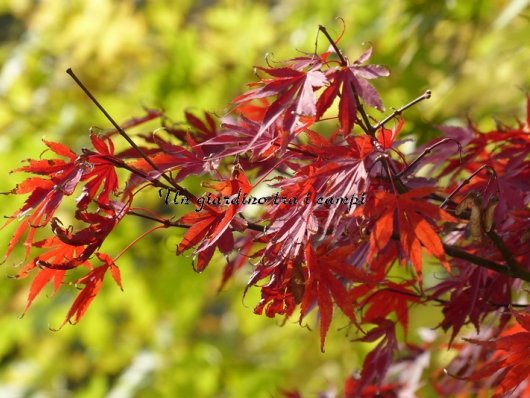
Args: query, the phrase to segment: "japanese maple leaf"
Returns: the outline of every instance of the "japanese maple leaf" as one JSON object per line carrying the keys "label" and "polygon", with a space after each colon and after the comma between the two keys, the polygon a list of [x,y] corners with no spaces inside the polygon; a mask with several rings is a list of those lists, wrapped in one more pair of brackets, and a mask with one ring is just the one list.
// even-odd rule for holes
{"label": "japanese maple leaf", "polygon": [[[326,77],[319,69],[321,65],[318,61],[306,71],[297,70],[291,66],[278,68],[269,68],[255,67],[274,77],[271,79],[263,79],[258,83],[254,83],[248,86],[263,85],[263,87],[255,89],[235,98],[233,102],[235,104],[245,103],[249,101],[277,95],[277,99],[268,107],[261,122],[261,126],[258,132],[254,138],[256,140],[283,114],[282,129],[288,133],[288,135],[292,134],[298,121],[301,116],[313,116],[316,112],[316,99],[314,90],[325,85],[327,81]],[[283,141],[288,141],[288,137]],[[286,147],[285,143],[281,146]]]}
{"label": "japanese maple leaf", "polygon": [[[105,215],[94,213],[79,212],[75,215],[78,219],[90,223],[89,227],[73,233],[71,228],[66,229],[62,227],[60,221],[54,217],[51,221],[52,230],[55,236],[31,244],[32,248],[48,250],[36,257],[22,268],[15,278],[26,278],[34,268],[40,268],[31,285],[26,307],[22,316],[26,313],[35,298],[49,282],[53,280],[53,291],[52,295],[56,293],[63,282],[67,270],[81,266],[90,267],[89,257],[99,248],[106,237],[125,213],[126,208],[122,208],[115,202],[111,201]],[[109,259],[104,255],[97,254],[100,259]],[[115,269],[111,267],[111,271]]]}
{"label": "japanese maple leaf", "polygon": [[[296,277],[295,269],[300,269],[301,276],[305,273],[299,267],[295,258],[289,261],[287,266],[269,267],[260,263],[251,276],[244,293],[244,298],[249,287],[256,284],[261,280],[270,277],[270,281],[261,287],[261,299],[254,311],[255,314],[262,314],[265,309],[265,315],[271,318],[278,314],[285,315],[285,321],[293,313],[296,307],[296,301],[292,291],[292,282],[294,277]],[[306,279],[303,275],[301,279]]]}
{"label": "japanese maple leaf", "polygon": [[370,322],[378,326],[371,330],[363,337],[355,341],[369,342],[373,342],[383,337],[383,338],[377,345],[366,357],[363,364],[360,381],[356,386],[356,390],[354,396],[359,396],[375,379],[378,389],[382,385],[384,377],[393,361],[394,353],[398,348],[397,339],[395,329],[395,323],[387,319],[377,318]]}
{"label": "japanese maple leaf", "polygon": [[187,134],[187,140],[189,145],[193,150],[193,152],[181,146],[172,144],[155,135],[154,141],[160,148],[159,152],[148,156],[152,162],[158,167],[159,171],[153,171],[152,167],[145,159],[141,159],[134,161],[128,163],[128,166],[144,171],[150,172],[151,178],[158,178],[162,172],[177,170],[178,172],[174,179],[175,182],[180,182],[190,175],[199,175],[214,169],[219,165],[219,161],[206,159],[201,146],[195,142],[191,135]]}
{"label": "japanese maple leaf", "polygon": [[241,116],[243,116],[248,119],[258,122],[258,121],[262,120],[270,104],[269,98],[262,98],[257,100],[257,102],[248,102],[238,106],[238,110]]}
{"label": "japanese maple leaf", "polygon": [[[463,338],[468,342],[482,346],[495,351],[495,353],[482,368],[470,376],[460,378],[464,380],[473,381],[491,377],[497,372],[502,371],[502,377],[498,385],[492,398],[500,398],[506,396],[530,376],[530,314],[522,313],[510,309],[512,313],[515,317],[520,327],[516,328],[517,332],[510,334],[504,334],[497,338],[484,341]],[[529,392],[527,387],[526,395]]]}
{"label": "japanese maple leaf", "polygon": [[[357,215],[362,213],[368,217],[377,220],[370,236],[370,247],[368,258],[373,258],[375,254],[384,249],[389,242],[393,233],[399,233],[400,239],[400,245],[415,268],[420,284],[422,279],[422,245],[440,261],[450,273],[450,267],[445,257],[441,239],[431,224],[432,220],[442,220],[452,222],[458,222],[455,218],[438,207],[426,201],[420,199],[436,190],[432,187],[423,187],[401,194],[395,194],[385,191],[375,191],[368,200],[366,205],[356,211]],[[393,230],[394,220],[397,215],[397,229]]]}
{"label": "japanese maple leaf", "polygon": [[276,126],[272,125],[259,135],[261,124],[247,118],[241,114],[241,125],[237,125],[226,123],[222,126],[228,131],[200,144],[202,146],[217,146],[223,143],[227,148],[219,152],[214,156],[209,159],[216,159],[234,155],[241,154],[247,151],[252,151],[252,160],[258,159],[261,156],[267,157],[271,156],[280,149],[281,141]]}
{"label": "japanese maple leaf", "polygon": [[15,212],[2,228],[8,225],[17,217],[28,216],[21,222],[8,246],[4,261],[8,258],[16,244],[28,228],[30,229],[25,241],[27,259],[36,229],[49,223],[64,197],[72,195],[80,182],[89,181],[84,185],[82,194],[77,198],[78,208],[85,209],[92,200],[97,200],[102,205],[109,205],[109,197],[111,192],[117,195],[118,179],[115,170],[115,163],[110,160],[114,154],[114,150],[111,140],[107,138],[108,147],[104,140],[91,133],[90,137],[96,152],[84,149],[82,155],[78,156],[67,147],[58,143],[43,141],[51,150],[57,154],[68,158],[68,163],[60,159],[33,160],[29,159],[29,164],[12,172],[24,171],[30,173],[42,175],[48,178],[36,177],[30,177],[8,193],[21,194],[31,193],[22,208]]}
{"label": "japanese maple leaf", "polygon": [[409,305],[412,303],[419,303],[421,300],[415,291],[409,289],[409,287],[414,285],[414,281],[406,281],[400,284],[397,284],[393,282],[387,281],[382,288],[371,295],[360,305],[362,306],[371,305],[365,312],[363,318],[363,323],[370,323],[378,318],[386,318],[391,312],[395,312],[398,322],[402,324],[406,336],[408,332],[408,321]]}
{"label": "japanese maple leaf", "polygon": [[345,286],[337,277],[341,277],[350,282],[377,283],[373,279],[364,272],[343,261],[346,252],[351,252],[351,247],[336,248],[327,254],[317,255],[311,245],[307,245],[305,251],[305,259],[308,269],[308,279],[306,283],[304,296],[301,305],[301,315],[300,322],[313,305],[315,301],[318,303],[320,314],[320,324],[321,350],[324,351],[325,338],[331,322],[333,314],[333,300],[346,316],[360,329],[361,328],[357,321],[354,309],[353,303],[348,295],[348,291]]}
{"label": "japanese maple leaf", "polygon": [[[195,142],[199,144],[212,139],[219,135],[218,127],[213,117],[208,112],[204,112],[203,120],[187,110],[184,115],[189,126],[181,126],[179,123],[176,127],[163,127],[171,136],[173,136],[184,142],[188,141],[188,137],[190,136],[190,125],[191,127],[191,134]],[[212,155],[217,154],[222,150],[222,145],[210,145],[202,156],[209,157]],[[142,137],[148,142],[156,143],[153,133],[148,136]],[[192,149],[196,149],[193,145]]]}
{"label": "japanese maple leaf", "polygon": [[77,257],[68,257],[56,258],[52,261],[48,261],[40,258],[36,265],[58,270],[67,270],[75,268],[82,264],[92,256],[101,246],[106,238],[129,211],[129,207],[120,201],[113,200],[107,205],[102,207],[95,213],[91,213],[80,211],[76,212],[76,218],[90,225],[88,227],[74,233],[72,233],[72,228],[65,229],[60,226],[58,220],[54,219],[52,222],[52,230],[57,238],[66,246],[83,247],[84,249]]}
{"label": "japanese maple leaf", "polygon": [[316,120],[320,119],[324,113],[332,104],[336,97],[340,94],[339,109],[338,117],[344,135],[349,134],[357,118],[357,102],[355,98],[355,93],[369,106],[384,112],[384,107],[379,95],[373,86],[365,80],[378,78],[390,75],[387,67],[380,65],[361,65],[371,57],[372,51],[372,46],[364,53],[351,65],[330,69],[326,72],[326,76],[329,81],[329,85],[320,96],[316,105]]}
{"label": "japanese maple leaf", "polygon": [[[88,157],[87,162],[84,166],[89,169],[83,174],[82,181],[90,180],[83,187],[82,195],[77,198],[78,208],[85,209],[89,204],[91,200],[95,199],[101,204],[109,204],[110,193],[118,195],[118,177],[115,170],[116,165],[111,159],[114,155],[114,146],[110,138],[102,139],[92,133],[90,137],[93,145],[97,153]],[[99,188],[101,189],[98,195]]]}
{"label": "japanese maple leaf", "polygon": [[277,266],[283,264],[288,260],[297,257],[301,252],[310,239],[318,230],[318,222],[312,211],[312,205],[301,206],[281,204],[269,209],[270,213],[266,213],[267,219],[271,214],[271,220],[264,236],[267,237],[268,243],[262,254],[261,262],[270,267]]}
{"label": "japanese maple leaf", "polygon": [[[66,259],[70,259],[78,257],[83,253],[84,248],[79,246],[71,246],[63,244],[56,236],[37,242],[33,243],[33,247],[50,250],[38,256],[21,269],[15,277],[18,278],[24,278],[28,276],[32,270],[39,267],[40,262],[47,262],[58,261],[62,262]],[[53,279],[53,295],[57,292],[63,282],[67,270],[59,270],[42,267],[34,278],[32,282],[27,300],[27,304],[22,316],[26,313],[35,298],[49,282]],[[90,267],[90,263],[86,260],[82,265]]]}
{"label": "japanese maple leaf", "polygon": [[27,216],[20,224],[8,245],[4,260],[8,258],[16,244],[28,228],[30,229],[25,241],[27,259],[35,232],[35,228],[44,226],[50,221],[65,195],[68,196],[72,194],[87,169],[77,161],[77,155],[64,145],[42,140],[56,154],[69,158],[69,162],[59,159],[27,160],[29,164],[13,171],[14,172],[24,171],[30,173],[46,176],[48,178],[36,177],[28,178],[11,191],[3,194],[30,194],[22,207],[13,214],[1,228],[3,229],[18,217]]}
{"label": "japanese maple leaf", "polygon": [[[198,254],[197,260],[198,262],[194,269],[198,272],[202,272],[206,267],[210,261],[217,246],[222,253],[227,254],[232,251],[234,244],[233,234],[230,230],[222,227],[228,227],[230,219],[225,218],[225,214],[221,209],[213,208],[207,208],[199,213],[193,212],[185,215],[179,219],[179,223],[190,225],[190,226],[177,248],[176,254],[178,255],[206,240],[209,241],[194,253]],[[223,231],[214,235],[213,233],[221,224],[225,224],[221,227]]]}
{"label": "japanese maple leaf", "polygon": [[77,285],[85,285],[69,310],[63,322],[58,329],[61,329],[68,321],[75,325],[83,317],[91,303],[98,293],[101,287],[105,275],[107,271],[110,271],[111,275],[118,286],[123,290],[121,282],[121,278],[119,269],[108,255],[103,253],[96,253],[96,257],[105,264],[93,269],[85,276],[71,283]]}
{"label": "japanese maple leaf", "polygon": [[452,264],[460,269],[458,274],[447,278],[437,285],[431,288],[433,298],[437,298],[450,292],[450,299],[444,303],[442,311],[444,318],[439,325],[445,332],[452,328],[452,333],[449,342],[449,346],[465,324],[472,323],[479,333],[481,322],[490,312],[498,310],[496,306],[492,306],[487,302],[511,302],[511,278],[488,270],[484,268],[470,265],[467,262],[464,266],[458,267],[459,263]]}
{"label": "japanese maple leaf", "polygon": [[199,137],[198,141],[201,142],[207,139],[214,138],[217,134],[217,126],[215,121],[211,115],[207,112],[204,112],[205,121],[203,121],[196,116],[190,112],[186,111],[185,114],[186,120],[197,132],[198,137]]}
{"label": "japanese maple leaf", "polygon": [[380,128],[377,133],[377,139],[383,150],[386,150],[392,148],[395,139],[401,130],[404,124],[404,120],[403,116],[401,116],[398,124],[391,129],[387,129],[384,127]]}
{"label": "japanese maple leaf", "polygon": [[[315,209],[322,210],[326,213],[325,220],[318,228],[321,232],[328,231],[328,228],[336,229],[338,225],[349,212],[354,210],[356,206],[350,205],[353,196],[360,195],[369,184],[369,176],[367,170],[367,162],[358,159],[358,154],[347,147],[335,147],[329,149],[330,160],[321,159],[307,166],[299,167],[295,176],[276,183],[273,187],[281,187],[288,192],[285,196],[299,196],[294,194],[298,190],[303,196],[312,191],[314,195],[324,199],[329,198],[343,198],[348,200],[348,204],[327,206],[323,202],[319,204],[316,197],[311,201]],[[321,154],[329,150],[322,148]]]}
{"label": "japanese maple leaf", "polygon": [[[352,196],[360,195],[369,185],[369,175],[367,169],[367,162],[352,158],[338,158],[310,177],[317,177],[327,175],[330,179],[324,191],[322,196],[326,197],[341,198],[348,198],[352,201]],[[323,227],[323,231],[327,231],[330,226],[335,230],[339,222],[341,221],[342,217],[334,217],[340,206],[332,205],[329,209],[328,217]],[[349,214],[356,206],[349,204],[348,206],[344,205],[344,214]]]}
{"label": "japanese maple leaf", "polygon": [[180,224],[191,225],[177,249],[177,255],[201,243],[195,252],[198,256],[198,264],[195,270],[200,271],[204,270],[213,255],[216,247],[224,254],[230,253],[234,247],[234,240],[232,232],[229,227],[234,226],[241,231],[245,226],[244,220],[236,218],[242,207],[242,198],[250,193],[252,187],[240,166],[234,166],[230,179],[214,184],[207,184],[206,186],[218,192],[221,203],[227,200],[235,199],[236,194],[239,198],[239,204],[230,204],[223,207],[206,205],[202,211],[189,213],[179,219]]}

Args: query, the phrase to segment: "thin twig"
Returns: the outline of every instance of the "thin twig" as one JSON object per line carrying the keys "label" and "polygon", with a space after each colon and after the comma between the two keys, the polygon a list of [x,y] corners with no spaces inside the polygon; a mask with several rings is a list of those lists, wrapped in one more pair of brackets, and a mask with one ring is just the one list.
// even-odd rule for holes
{"label": "thin twig", "polygon": [[440,145],[447,143],[445,142],[454,141],[458,146],[460,155],[461,163],[462,161],[462,157],[461,155],[463,151],[462,148],[461,144],[456,139],[450,138],[445,138],[440,141],[427,148],[413,161],[405,168],[399,173],[395,177],[400,177],[404,174],[406,173],[426,155],[430,153],[435,148]]}
{"label": "thin twig", "polygon": [[[497,175],[494,168],[491,166],[487,164],[485,164],[473,173],[460,184],[444,201],[439,207],[442,208],[462,187],[470,183],[471,179],[482,170],[485,168],[489,168],[493,172],[492,179],[493,177],[497,180]],[[497,181],[497,192],[501,191],[500,190],[499,186]],[[489,187],[489,182],[488,185]]]}
{"label": "thin twig", "polygon": [[102,155],[101,158],[110,162],[116,166],[114,167],[122,168],[130,172],[139,176],[139,177],[143,178],[151,183],[156,187],[166,189],[172,189],[170,187],[159,180],[152,178],[142,171],[129,166],[127,163],[118,160],[110,156]]}
{"label": "thin twig", "polygon": [[341,53],[336,44],[331,37],[324,26],[320,25],[319,24],[318,28],[326,37],[335,51],[340,60],[343,67],[347,66],[347,62]]}
{"label": "thin twig", "polygon": [[74,73],[71,68],[68,68],[66,73],[70,75],[78,85],[92,101],[100,110],[116,129],[119,133],[138,153],[154,170],[158,171],[161,175],[169,184],[178,189],[184,189],[180,187],[158,168],[158,167],[137,145],[129,136],[114,120],[85,86]]}
{"label": "thin twig", "polygon": [[431,96],[431,90],[427,90],[424,94],[407,104],[400,108],[396,110],[382,121],[378,123],[374,126],[372,128],[373,130],[377,130],[383,126],[389,121],[395,117],[402,114],[402,112],[409,108],[425,99],[429,99]]}

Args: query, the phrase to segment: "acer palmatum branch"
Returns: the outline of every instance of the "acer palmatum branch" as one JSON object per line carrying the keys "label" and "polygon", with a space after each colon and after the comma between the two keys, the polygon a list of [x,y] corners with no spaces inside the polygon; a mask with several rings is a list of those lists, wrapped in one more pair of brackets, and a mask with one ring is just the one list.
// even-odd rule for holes
{"label": "acer palmatum branch", "polygon": [[158,167],[129,136],[115,121],[88,89],[75,74],[71,68],[68,68],[66,73],[69,74],[78,85],[112,124],[118,132],[131,146],[154,170],[159,172],[162,177],[171,185],[176,189],[179,190],[187,195],[191,198],[194,198],[195,196],[178,184],[166,174],[159,169]]}
{"label": "acer palmatum branch", "polygon": [[432,94],[431,90],[427,90],[425,93],[412,101],[398,109],[394,110],[392,114],[388,116],[380,122],[370,128],[374,131],[375,131],[383,126],[395,117],[400,115],[407,109],[422,101],[423,100],[431,98],[431,94]]}

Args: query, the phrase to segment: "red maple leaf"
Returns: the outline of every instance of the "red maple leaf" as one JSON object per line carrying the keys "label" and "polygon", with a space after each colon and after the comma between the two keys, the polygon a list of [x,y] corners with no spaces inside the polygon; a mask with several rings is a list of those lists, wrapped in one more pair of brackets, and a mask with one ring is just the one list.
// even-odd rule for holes
{"label": "red maple leaf", "polygon": [[252,151],[252,161],[262,157],[267,158],[281,149],[281,137],[276,126],[272,125],[259,135],[261,124],[251,120],[242,115],[240,125],[235,125],[226,123],[222,126],[228,131],[202,143],[203,146],[208,146],[224,144],[229,146],[210,158],[216,159],[239,154],[243,151]]}
{"label": "red maple leaf", "polygon": [[109,160],[113,155],[114,149],[111,141],[107,137],[108,147],[104,140],[91,133],[91,140],[97,152],[90,151],[85,149],[83,154],[78,156],[65,146],[54,142],[42,141],[56,154],[69,158],[69,163],[60,159],[34,160],[28,159],[29,165],[12,171],[15,172],[22,171],[46,176],[48,178],[34,177],[28,178],[9,193],[14,194],[30,194],[22,208],[16,211],[2,227],[2,229],[11,223],[17,217],[27,216],[16,230],[9,244],[4,260],[8,258],[16,244],[28,228],[30,229],[25,241],[26,251],[26,259],[31,247],[36,228],[44,226],[49,223],[64,197],[72,195],[80,182],[88,181],[83,188],[83,192],[77,199],[79,209],[85,209],[92,200],[97,200],[102,207],[109,203],[109,196],[111,192],[117,195],[118,179],[115,171],[116,161]]}
{"label": "red maple leaf", "polygon": [[[241,218],[237,216],[243,206],[243,198],[248,197],[252,187],[242,169],[235,165],[230,179],[214,184],[206,184],[207,187],[217,191],[217,196],[211,197],[213,201],[218,200],[218,206],[205,205],[202,211],[189,213],[180,218],[178,222],[190,226],[177,248],[177,255],[201,243],[195,252],[199,256],[196,269],[199,273],[204,270],[213,256],[216,246],[224,254],[230,253],[234,247],[234,238],[230,226],[240,230],[245,228],[246,222]],[[237,198],[238,203],[234,203]]]}
{"label": "red maple leaf", "polygon": [[80,211],[76,212],[76,218],[90,225],[73,234],[71,227],[65,229],[60,226],[57,219],[52,219],[52,230],[57,238],[66,246],[79,247],[84,247],[78,256],[71,256],[55,257],[53,261],[48,261],[39,256],[37,265],[40,266],[58,270],[66,270],[75,268],[87,261],[101,246],[106,238],[129,211],[129,207],[118,201],[112,200],[109,204],[98,209],[97,213],[91,213]]}
{"label": "red maple leaf", "polygon": [[81,284],[86,286],[81,291],[69,310],[63,322],[59,327],[60,330],[67,322],[75,324],[83,317],[91,303],[96,296],[100,289],[105,275],[107,271],[110,271],[111,275],[118,286],[123,290],[121,282],[121,278],[119,269],[108,255],[103,253],[96,253],[96,257],[105,264],[93,269],[85,276],[69,284],[79,285]]}
{"label": "red maple leaf", "polygon": [[[354,214],[363,214],[367,217],[376,220],[370,236],[370,247],[368,258],[373,259],[375,254],[383,250],[390,241],[393,233],[400,233],[400,245],[413,265],[421,283],[422,275],[422,256],[421,249],[422,245],[440,261],[450,273],[450,267],[446,260],[441,240],[433,226],[432,220],[442,220],[452,222],[457,222],[455,218],[438,207],[420,198],[433,193],[437,188],[426,187],[414,189],[402,194],[395,194],[385,191],[374,191],[367,201],[366,206],[359,208]],[[395,217],[397,217],[397,230],[393,229]]]}
{"label": "red maple leaf", "polygon": [[366,51],[351,65],[347,65],[343,67],[328,69],[325,74],[330,83],[318,99],[316,115],[317,120],[321,118],[326,110],[330,107],[340,92],[339,111],[338,116],[342,129],[343,134],[346,135],[350,133],[357,119],[357,102],[355,98],[355,93],[369,106],[384,112],[384,107],[379,95],[373,86],[365,80],[378,78],[390,75],[387,67],[380,65],[361,65],[371,57],[372,51],[372,46]]}
{"label": "red maple leaf", "polygon": [[[473,381],[491,377],[498,372],[502,372],[502,376],[498,378],[498,384],[492,398],[500,398],[506,396],[530,376],[530,314],[518,312],[511,309],[511,311],[520,326],[510,330],[509,333],[505,332],[500,337],[486,341],[482,341],[474,339],[463,339],[469,342],[495,351],[494,355],[490,358],[484,366],[472,375],[467,377],[460,377],[464,380]],[[528,386],[523,394],[527,395],[530,391],[530,386]]]}
{"label": "red maple leaf", "polygon": [[85,155],[90,154],[84,162],[84,166],[89,169],[83,174],[82,181],[89,181],[84,185],[81,197],[77,197],[78,208],[83,209],[87,208],[90,202],[95,198],[99,204],[105,205],[109,203],[109,199],[111,191],[114,195],[118,195],[118,177],[115,170],[116,164],[111,160],[114,155],[114,146],[112,142],[109,138],[103,139],[99,138],[95,134],[91,134],[90,138],[97,153],[93,153],[85,150]]}
{"label": "red maple leaf", "polygon": [[3,261],[8,258],[14,247],[28,228],[31,228],[25,241],[26,251],[26,259],[29,254],[36,228],[44,226],[50,221],[65,195],[68,196],[72,194],[86,169],[81,163],[76,161],[78,157],[71,150],[64,145],[43,140],[46,145],[55,153],[69,158],[69,163],[59,159],[33,160],[28,158],[29,165],[11,171],[16,172],[23,171],[47,176],[49,178],[32,177],[19,184],[12,190],[3,194],[30,194],[22,207],[13,214],[1,228],[3,229],[18,217],[27,216],[20,224],[16,230],[9,244]]}
{"label": "red maple leaf", "polygon": [[[84,251],[84,247],[64,245],[57,237],[52,237],[41,241],[33,243],[33,247],[51,250],[38,256],[21,269],[14,278],[24,278],[28,276],[32,270],[39,267],[40,262],[50,262],[57,261],[61,262],[66,260],[79,257]],[[57,292],[63,282],[66,270],[54,269],[43,267],[33,279],[27,301],[26,307],[22,315],[23,316],[27,311],[36,297],[49,282],[53,279],[53,295]],[[86,261],[79,265],[90,267],[90,263]]]}
{"label": "red maple leaf", "polygon": [[370,305],[364,314],[363,319],[363,323],[371,323],[378,318],[386,318],[391,312],[395,312],[398,322],[402,324],[406,336],[408,332],[408,321],[409,305],[412,303],[418,303],[422,300],[415,291],[408,289],[415,283],[412,281],[406,281],[399,284],[390,281],[386,281],[381,289],[367,297],[365,301],[359,305],[364,308],[368,305]]}
{"label": "red maple leaf", "polygon": [[187,138],[188,143],[193,150],[191,151],[182,146],[172,144],[157,136],[152,140],[159,146],[160,150],[152,154],[148,155],[153,164],[158,167],[158,171],[153,170],[152,166],[144,158],[127,163],[128,166],[148,173],[151,178],[159,178],[162,173],[168,171],[178,171],[173,181],[180,182],[190,175],[199,175],[212,170],[218,165],[218,161],[206,159],[201,146],[194,141],[192,137],[188,133]]}
{"label": "red maple leaf", "polygon": [[398,124],[391,129],[387,129],[384,127],[380,128],[377,133],[377,139],[383,150],[389,149],[393,147],[394,141],[397,136],[401,130],[404,124],[404,118],[401,116]]}
{"label": "red maple leaf", "polygon": [[264,98],[277,95],[277,99],[269,105],[265,112],[259,129],[249,147],[276,121],[282,116],[281,123],[282,130],[287,132],[282,142],[282,146],[284,150],[292,135],[301,116],[314,116],[316,112],[316,98],[314,94],[314,90],[326,84],[327,80],[325,75],[319,70],[321,66],[319,58],[315,56],[307,72],[302,70],[309,65],[305,62],[301,64],[297,62],[288,66],[279,68],[269,68],[255,67],[274,77],[270,79],[263,79],[258,83],[249,84],[249,86],[262,85],[264,87],[256,88],[232,100],[234,104],[246,103],[252,100]]}
{"label": "red maple leaf", "polygon": [[[259,264],[250,278],[244,293],[244,297],[248,289],[251,285],[255,285],[258,281],[270,276],[270,281],[261,287],[261,299],[253,312],[257,314],[262,314],[265,309],[265,315],[271,318],[278,314],[285,315],[285,321],[293,313],[296,307],[296,300],[293,294],[293,279],[296,267],[300,270],[299,272],[304,276],[307,272],[307,267],[302,268],[296,260],[292,260],[287,267],[269,267]],[[307,277],[303,276],[304,281]]]}
{"label": "red maple leaf", "polygon": [[333,299],[338,306],[347,317],[360,329],[361,328],[357,321],[353,304],[349,296],[347,288],[337,277],[343,277],[349,282],[359,282],[375,284],[378,283],[364,272],[340,260],[343,256],[345,251],[350,252],[352,248],[348,247],[339,248],[327,253],[322,253],[317,256],[311,245],[307,245],[305,251],[305,259],[308,269],[308,278],[306,282],[305,291],[301,307],[301,315],[300,322],[316,301],[318,303],[320,314],[320,324],[321,350],[324,351],[325,338],[330,325],[333,314]]}
{"label": "red maple leaf", "polygon": [[[356,394],[360,394],[363,391],[371,384],[376,381],[377,388],[381,388],[383,382],[383,378],[393,361],[394,353],[398,347],[397,339],[395,331],[395,323],[387,319],[377,318],[370,322],[378,326],[371,330],[363,337],[355,341],[372,342],[384,337],[371,352],[365,358],[359,382],[356,386]],[[354,394],[353,396],[359,396]]]}

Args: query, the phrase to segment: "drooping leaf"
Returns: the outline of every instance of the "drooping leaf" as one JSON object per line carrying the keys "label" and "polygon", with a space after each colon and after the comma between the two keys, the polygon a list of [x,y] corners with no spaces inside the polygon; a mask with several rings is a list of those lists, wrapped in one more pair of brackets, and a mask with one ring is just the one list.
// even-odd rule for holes
{"label": "drooping leaf", "polygon": [[340,93],[339,110],[338,118],[341,125],[343,134],[346,135],[350,133],[357,119],[357,111],[358,107],[355,94],[369,106],[384,112],[384,107],[379,95],[373,86],[364,79],[371,79],[388,76],[389,72],[387,68],[381,65],[360,65],[370,59],[372,48],[370,47],[362,56],[351,65],[335,69],[330,69],[326,72],[326,76],[330,83],[321,95],[316,105],[316,114],[317,120],[321,118],[326,110],[330,107],[335,99]]}
{"label": "drooping leaf", "polygon": [[395,323],[387,319],[374,319],[370,322],[377,325],[374,329],[370,330],[365,336],[356,341],[373,342],[381,338],[383,338],[372,351],[368,353],[364,361],[359,382],[356,386],[355,394],[359,394],[373,382],[379,388],[383,385],[383,380],[382,376],[385,375],[393,360],[394,353],[397,349],[397,338],[395,332]]}
{"label": "drooping leaf", "polygon": [[84,285],[84,286],[70,308],[63,322],[59,327],[60,330],[67,322],[74,324],[78,323],[85,314],[89,307],[101,288],[105,274],[110,270],[112,276],[115,281],[122,290],[121,279],[119,270],[112,260],[107,254],[101,253],[96,253],[96,255],[104,264],[93,269],[89,273],[83,277],[69,284],[78,285]]}
{"label": "drooping leaf", "polygon": [[512,314],[513,314],[520,326],[521,331],[509,334],[504,334],[497,338],[487,341],[482,341],[474,339],[464,339],[468,342],[482,346],[495,351],[495,353],[487,362],[483,367],[470,376],[462,377],[462,379],[472,381],[489,377],[502,370],[504,375],[496,387],[495,392],[492,398],[499,398],[504,396],[512,391],[530,376],[530,314],[518,312],[511,309]]}
{"label": "drooping leaf", "polygon": [[[376,191],[368,201],[367,205],[359,209],[355,214],[363,214],[368,217],[377,219],[370,237],[370,250],[367,258],[373,258],[375,254],[385,248],[394,233],[399,234],[400,238],[400,245],[413,265],[421,282],[422,276],[422,258],[421,247],[423,246],[438,259],[450,273],[450,267],[446,259],[442,243],[432,224],[432,220],[440,220],[452,222],[457,222],[455,218],[438,207],[426,201],[420,199],[436,190],[431,187],[413,189],[403,194],[394,194],[384,191]],[[393,229],[394,217],[397,217],[397,230]]]}
{"label": "drooping leaf", "polygon": [[339,276],[346,278],[350,282],[378,283],[364,272],[346,263],[341,262],[336,259],[338,252],[332,252],[327,255],[317,257],[316,253],[311,246],[307,246],[305,252],[305,259],[308,269],[308,278],[306,283],[304,297],[301,304],[301,321],[315,301],[318,303],[320,315],[320,324],[321,350],[324,351],[325,340],[331,321],[333,313],[333,303],[332,298],[345,315],[347,315],[351,322],[361,329],[355,314],[355,310],[346,288],[337,278],[333,273]]}

